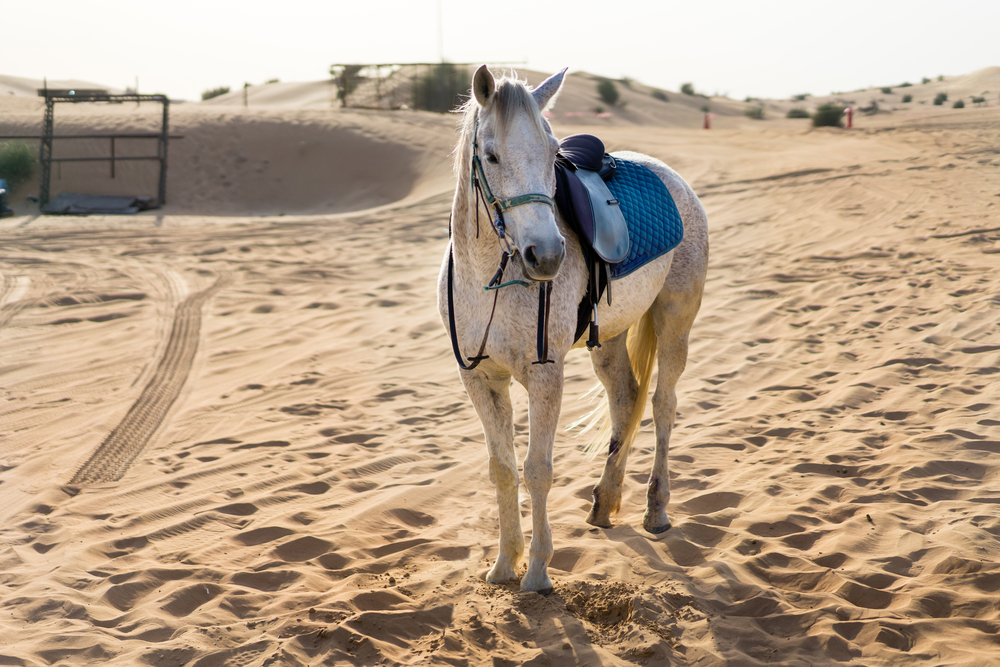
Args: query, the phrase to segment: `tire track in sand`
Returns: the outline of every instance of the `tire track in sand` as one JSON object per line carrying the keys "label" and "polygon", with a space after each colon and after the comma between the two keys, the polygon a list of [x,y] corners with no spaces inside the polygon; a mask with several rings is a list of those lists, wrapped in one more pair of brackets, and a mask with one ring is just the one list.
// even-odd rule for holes
{"label": "tire track in sand", "polygon": [[176,309],[170,334],[162,357],[152,376],[121,422],[117,425],[73,476],[70,484],[93,484],[120,480],[144,448],[178,397],[189,374],[198,348],[202,307],[224,282],[221,276],[211,287],[187,297]]}

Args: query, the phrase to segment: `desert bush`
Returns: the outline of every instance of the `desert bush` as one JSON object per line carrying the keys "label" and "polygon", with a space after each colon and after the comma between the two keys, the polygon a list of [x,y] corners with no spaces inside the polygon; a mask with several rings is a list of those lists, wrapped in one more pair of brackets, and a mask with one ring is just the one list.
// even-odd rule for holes
{"label": "desert bush", "polygon": [[465,68],[461,68],[449,63],[442,63],[432,67],[427,73],[417,78],[413,91],[413,108],[442,113],[447,113],[460,105],[469,92],[469,83],[471,77]]}
{"label": "desert bush", "polygon": [[884,94],[891,94],[892,92],[892,88],[890,87],[882,87],[880,91]]}
{"label": "desert bush", "polygon": [[797,94],[792,96],[792,101],[805,101],[808,97],[812,96],[810,94],[806,93],[802,94]]}
{"label": "desert bush", "polygon": [[911,87],[912,85],[911,83],[907,82],[903,82],[903,83],[898,86],[901,87]]}
{"label": "desert bush", "polygon": [[922,84],[927,84],[931,82],[931,79],[926,77],[923,77],[922,80]]}
{"label": "desert bush", "polygon": [[15,189],[31,178],[36,159],[33,151],[24,142],[11,142],[0,145],[0,178],[7,180],[10,189]]}
{"label": "desert bush", "polygon": [[272,84],[279,83],[281,79],[277,78],[273,78],[273,79],[268,80],[264,83],[267,84]]}
{"label": "desert bush", "polygon": [[911,94],[907,94],[902,97],[902,103],[910,103],[912,100],[912,96]]}
{"label": "desert bush", "polygon": [[616,87],[612,81],[607,79],[603,79],[597,83],[597,91],[599,96],[604,102],[610,106],[614,106],[617,102],[619,98],[619,93]]}
{"label": "desert bush", "polygon": [[960,108],[964,108],[965,105],[963,100],[959,99],[959,100],[955,101],[953,105],[953,108],[960,109]]}
{"label": "desert bush", "polygon": [[934,99],[933,104],[939,106],[943,104],[948,99],[947,93],[939,93]]}
{"label": "desert bush", "polygon": [[622,85],[629,89],[632,89],[632,85],[635,81],[633,79],[627,76],[623,76],[619,80]]}
{"label": "desert bush", "polygon": [[201,97],[202,101],[208,100],[225,94],[231,91],[229,86],[220,86],[215,88],[208,90],[202,92]]}
{"label": "desert bush", "polygon": [[985,97],[981,96],[973,96],[971,102],[977,104],[982,104],[986,102]]}
{"label": "desert bush", "polygon": [[705,104],[699,109],[704,113],[709,113],[710,109],[709,105]]}
{"label": "desert bush", "polygon": [[756,106],[744,109],[743,113],[746,117],[757,120],[764,120],[764,106]]}
{"label": "desert bush", "polygon": [[692,83],[683,83],[680,89],[681,93],[691,96],[697,95],[696,94],[694,87]]}
{"label": "desert bush", "polygon": [[669,98],[665,92],[661,90],[654,90],[651,94],[653,98],[657,99],[664,102],[668,102]]}
{"label": "desert bush", "polygon": [[816,110],[812,117],[812,125],[815,127],[822,127],[826,126],[833,127],[840,127],[843,114],[845,107],[833,102],[829,102],[819,106]]}
{"label": "desert bush", "polygon": [[789,110],[787,114],[787,118],[800,119],[809,118],[811,117],[808,111],[804,109],[800,108],[794,108]]}

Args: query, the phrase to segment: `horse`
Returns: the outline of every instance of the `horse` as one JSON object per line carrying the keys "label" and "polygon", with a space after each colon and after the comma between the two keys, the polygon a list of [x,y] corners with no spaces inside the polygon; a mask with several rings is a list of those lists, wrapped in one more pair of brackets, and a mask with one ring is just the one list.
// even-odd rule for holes
{"label": "horse", "polygon": [[[558,142],[544,114],[559,95],[567,69],[553,75],[533,89],[514,75],[496,78],[485,64],[474,72],[469,100],[456,111],[460,116],[454,166],[457,182],[451,207],[450,236],[438,280],[438,312],[450,333],[462,383],[482,423],[488,452],[488,471],[496,492],[499,516],[499,554],[485,578],[490,584],[514,580],[525,549],[518,504],[519,479],[509,389],[512,379],[524,386],[528,394],[529,438],[522,474],[530,496],[532,528],[527,568],[520,580],[521,590],[545,592],[553,588],[547,569],[554,550],[546,505],[553,478],[553,448],[562,401],[565,357],[571,349],[584,347],[583,337],[576,341],[577,315],[589,278],[580,243],[553,203]],[[593,368],[606,393],[605,431],[610,430],[607,456],[586,522],[599,527],[611,527],[611,516],[619,511],[627,459],[644,411],[655,363],[660,366],[652,399],[656,441],[643,524],[646,531],[657,535],[672,527],[666,511],[670,496],[667,455],[677,402],[675,386],[686,364],[690,329],[700,307],[707,269],[708,241],[706,213],[692,188],[662,161],[638,153],[624,152],[613,155],[645,165],[667,186],[683,222],[684,236],[679,246],[614,282],[613,306],[602,299],[596,313],[601,323],[599,342],[591,351]]]}

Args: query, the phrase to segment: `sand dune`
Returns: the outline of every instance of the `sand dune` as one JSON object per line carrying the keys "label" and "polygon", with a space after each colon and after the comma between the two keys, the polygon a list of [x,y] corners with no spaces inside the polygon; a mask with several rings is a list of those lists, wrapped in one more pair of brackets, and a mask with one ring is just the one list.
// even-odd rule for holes
{"label": "sand dune", "polygon": [[[872,117],[853,133],[739,118],[713,132],[622,123],[592,125],[613,149],[641,149],[669,162],[691,181],[710,214],[712,256],[705,302],[694,329],[671,454],[673,530],[655,538],[640,530],[653,433],[647,420],[631,461],[622,512],[607,531],[583,523],[600,466],[586,459],[572,433],[557,438],[551,509],[555,592],[545,597],[482,582],[496,547],[496,510],[479,423],[461,387],[434,304],[434,285],[447,234],[452,119],[419,114],[252,109],[178,105],[175,166],[166,210],[133,217],[17,217],[0,220],[0,643],[0,663],[18,665],[633,664],[718,665],[987,665],[999,660],[1000,434],[995,378],[1000,371],[996,256],[1000,251],[1000,117],[995,109]],[[581,396],[595,382],[585,351],[570,357],[562,422],[568,425],[590,408]],[[100,108],[67,116],[73,127],[101,129],[121,120]],[[526,397],[515,387],[516,436],[523,457],[527,428]],[[560,135],[588,128],[554,118]]]}

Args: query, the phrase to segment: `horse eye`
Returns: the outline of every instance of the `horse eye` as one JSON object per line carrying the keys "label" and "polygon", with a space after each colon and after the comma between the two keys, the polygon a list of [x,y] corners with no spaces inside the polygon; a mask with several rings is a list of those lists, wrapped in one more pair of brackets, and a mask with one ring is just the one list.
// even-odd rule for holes
{"label": "horse eye", "polygon": [[496,155],[492,153],[487,153],[486,158],[487,162],[491,163],[492,164],[497,164],[500,162],[499,161]]}

